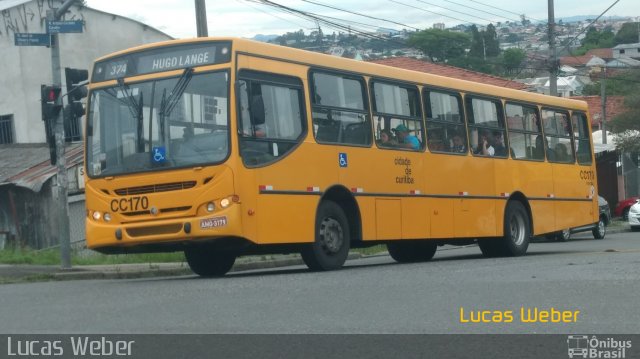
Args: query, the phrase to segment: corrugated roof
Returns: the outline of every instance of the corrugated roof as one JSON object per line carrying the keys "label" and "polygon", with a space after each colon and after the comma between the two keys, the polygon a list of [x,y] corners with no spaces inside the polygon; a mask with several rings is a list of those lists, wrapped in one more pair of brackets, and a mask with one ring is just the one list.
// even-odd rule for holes
{"label": "corrugated roof", "polygon": [[[0,186],[11,184],[29,189],[35,192],[39,192],[42,188],[43,184],[57,173],[57,168],[50,163],[49,147],[45,144],[18,144],[16,145],[4,145],[0,146]],[[73,144],[66,147],[65,155],[67,168],[73,167],[83,162],[83,144]]]}
{"label": "corrugated roof", "polygon": [[452,66],[433,63],[428,62],[412,58],[404,57],[395,57],[392,58],[372,60],[368,62],[379,64],[401,68],[454,78],[459,79],[493,85],[508,88],[520,90],[525,90],[529,87],[522,83],[482,73]]}

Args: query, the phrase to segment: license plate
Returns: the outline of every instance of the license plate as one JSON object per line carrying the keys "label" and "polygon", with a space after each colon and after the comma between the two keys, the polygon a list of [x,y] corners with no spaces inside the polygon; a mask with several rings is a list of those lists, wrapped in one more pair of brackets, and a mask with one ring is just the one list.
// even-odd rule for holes
{"label": "license plate", "polygon": [[225,226],[227,225],[227,217],[225,216],[220,216],[222,217],[217,217],[202,219],[200,222],[200,228],[203,229],[213,228]]}

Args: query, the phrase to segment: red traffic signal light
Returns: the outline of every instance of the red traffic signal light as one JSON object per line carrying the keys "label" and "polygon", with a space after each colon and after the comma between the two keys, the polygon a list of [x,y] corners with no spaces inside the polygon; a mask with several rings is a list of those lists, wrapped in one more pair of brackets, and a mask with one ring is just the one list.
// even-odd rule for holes
{"label": "red traffic signal light", "polygon": [[63,107],[60,100],[61,86],[41,85],[41,99],[42,119],[45,120],[57,117]]}

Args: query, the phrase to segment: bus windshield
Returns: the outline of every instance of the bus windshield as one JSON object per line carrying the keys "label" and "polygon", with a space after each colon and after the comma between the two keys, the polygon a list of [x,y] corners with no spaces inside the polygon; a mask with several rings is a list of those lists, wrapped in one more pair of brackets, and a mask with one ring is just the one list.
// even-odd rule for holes
{"label": "bus windshield", "polygon": [[126,83],[120,78],[115,86],[97,89],[91,94],[87,126],[87,169],[90,177],[107,176],[218,163],[227,158],[229,151],[229,122],[228,111],[229,73],[225,71],[193,74],[193,69],[187,67],[181,76],[135,83]]}

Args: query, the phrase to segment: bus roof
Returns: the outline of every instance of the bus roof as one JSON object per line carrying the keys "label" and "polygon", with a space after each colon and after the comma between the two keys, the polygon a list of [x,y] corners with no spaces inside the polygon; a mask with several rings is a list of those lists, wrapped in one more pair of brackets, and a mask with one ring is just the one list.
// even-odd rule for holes
{"label": "bus roof", "polygon": [[438,87],[447,88],[463,92],[474,93],[547,105],[554,107],[572,108],[587,111],[588,107],[585,101],[569,99],[507,88],[416,71],[379,64],[347,59],[329,55],[246,39],[229,37],[208,37],[163,41],[139,46],[127,49],[98,58],[96,62],[138,51],[150,50],[164,46],[212,41],[232,41],[232,52],[238,52],[311,66],[356,73],[368,76],[393,79],[411,83],[428,85],[433,84]]}

